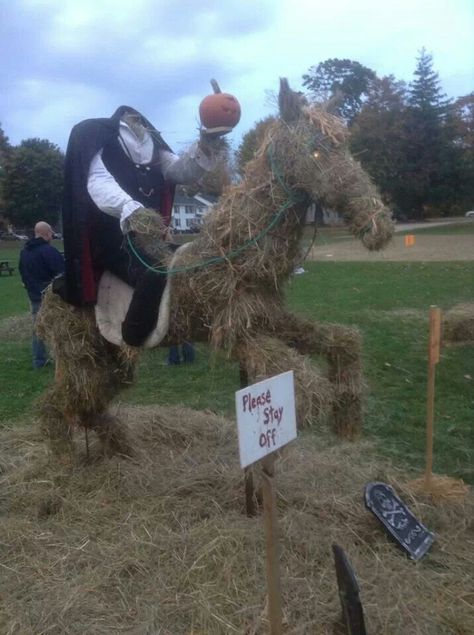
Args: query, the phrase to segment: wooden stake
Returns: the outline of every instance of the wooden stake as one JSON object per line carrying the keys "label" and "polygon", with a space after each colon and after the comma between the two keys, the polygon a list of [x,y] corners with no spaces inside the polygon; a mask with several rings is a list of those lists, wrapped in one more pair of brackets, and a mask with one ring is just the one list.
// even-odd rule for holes
{"label": "wooden stake", "polygon": [[440,502],[458,500],[463,500],[470,488],[460,479],[456,479],[446,476],[433,475],[433,434],[436,365],[440,359],[441,317],[441,312],[439,308],[431,305],[429,320],[428,372],[427,401],[426,444],[426,461],[425,472],[423,476],[406,484],[408,488],[415,493],[429,494],[432,500]]}
{"label": "wooden stake", "polygon": [[425,484],[428,489],[432,477],[433,465],[433,429],[434,413],[435,383],[436,365],[439,361],[440,355],[441,314],[440,309],[435,306],[430,306],[429,329],[428,374],[427,397],[427,413],[426,436],[426,455]]}
{"label": "wooden stake", "polygon": [[[244,468],[244,484],[246,508],[247,517],[255,517],[257,513],[256,495],[253,477],[252,466]],[[240,363],[239,370],[240,388],[244,388],[248,386],[248,373],[244,365]]]}
{"label": "wooden stake", "polygon": [[264,520],[266,539],[267,565],[268,611],[270,626],[270,635],[282,635],[282,611],[281,588],[279,560],[280,558],[276,506],[276,495],[274,483],[274,468],[275,456],[271,454],[261,460],[262,470],[262,478],[264,513]]}

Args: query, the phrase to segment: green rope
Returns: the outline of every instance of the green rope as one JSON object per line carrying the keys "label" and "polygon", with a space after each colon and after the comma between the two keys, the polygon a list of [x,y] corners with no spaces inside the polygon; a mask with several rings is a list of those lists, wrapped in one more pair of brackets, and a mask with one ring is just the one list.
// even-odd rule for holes
{"label": "green rope", "polygon": [[163,273],[168,275],[172,275],[198,269],[205,268],[209,266],[233,259],[266,236],[279,222],[284,212],[301,200],[300,196],[290,190],[283,180],[283,176],[275,164],[273,155],[269,146],[268,154],[272,172],[275,176],[289,198],[277,211],[267,226],[253,238],[247,240],[244,244],[225,255],[221,256],[215,256],[197,263],[185,266],[168,269],[165,267],[154,267],[145,261],[136,249],[131,240],[130,234],[127,234],[127,241],[130,248],[135,257],[148,269],[157,273]]}

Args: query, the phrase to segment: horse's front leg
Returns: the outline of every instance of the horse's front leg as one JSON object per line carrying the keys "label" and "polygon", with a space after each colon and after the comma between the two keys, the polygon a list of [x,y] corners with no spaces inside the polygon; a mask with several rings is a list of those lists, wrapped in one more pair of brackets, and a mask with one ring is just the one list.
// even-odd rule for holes
{"label": "horse's front leg", "polygon": [[[239,363],[241,387],[264,379],[289,370],[294,371],[297,420],[300,425],[313,423],[317,420],[325,417],[329,410],[333,400],[332,388],[329,382],[310,361],[278,339],[262,335],[257,335],[239,340],[233,350],[233,355]],[[254,516],[262,502],[262,494],[260,486],[255,490],[255,469],[251,466],[246,468],[244,477],[245,487],[246,511],[248,516]]]}
{"label": "horse's front leg", "polygon": [[254,383],[283,372],[294,370],[296,412],[299,426],[310,425],[321,419],[325,419],[330,410],[334,398],[332,385],[319,369],[309,359],[290,347],[283,340],[265,335],[258,334],[245,337],[238,341],[233,350],[233,357],[239,362],[241,373],[246,372],[248,379],[248,383]]}
{"label": "horse's front leg", "polygon": [[335,395],[333,407],[334,428],[337,435],[344,438],[353,439],[359,434],[362,426],[362,395],[364,387],[362,372],[362,364],[361,351],[362,345],[360,332],[356,329],[338,324],[327,324],[314,322],[290,313],[286,313],[279,322],[277,329],[279,336],[291,347],[297,350],[302,354],[318,354],[327,358],[329,379],[334,386]]}

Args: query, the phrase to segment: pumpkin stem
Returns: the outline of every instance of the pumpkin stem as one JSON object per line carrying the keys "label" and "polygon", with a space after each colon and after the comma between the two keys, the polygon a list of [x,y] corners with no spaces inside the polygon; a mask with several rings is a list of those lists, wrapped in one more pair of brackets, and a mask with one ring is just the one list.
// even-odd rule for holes
{"label": "pumpkin stem", "polygon": [[215,94],[221,93],[222,92],[217,81],[215,79],[211,79],[210,82]]}

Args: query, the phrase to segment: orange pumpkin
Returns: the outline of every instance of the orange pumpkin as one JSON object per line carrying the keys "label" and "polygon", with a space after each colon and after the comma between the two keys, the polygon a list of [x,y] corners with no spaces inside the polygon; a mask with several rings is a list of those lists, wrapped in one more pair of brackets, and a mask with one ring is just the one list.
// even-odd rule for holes
{"label": "orange pumpkin", "polygon": [[240,104],[234,96],[229,94],[222,92],[209,95],[203,99],[199,107],[199,112],[201,123],[206,129],[227,128],[232,128],[239,122],[241,114]]}

